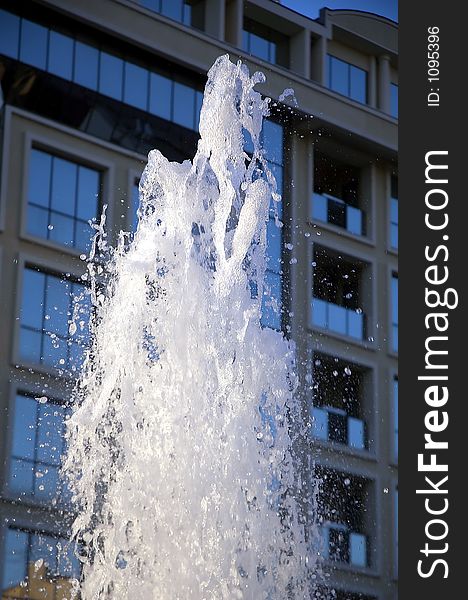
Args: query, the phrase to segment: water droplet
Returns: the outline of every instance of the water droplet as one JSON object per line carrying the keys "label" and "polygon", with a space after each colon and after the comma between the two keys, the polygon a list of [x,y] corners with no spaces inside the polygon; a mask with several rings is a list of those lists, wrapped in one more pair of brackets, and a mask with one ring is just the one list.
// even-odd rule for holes
{"label": "water droplet", "polygon": [[54,228],[55,227],[51,224],[48,225],[48,230],[53,230]]}
{"label": "water droplet", "polygon": [[43,397],[39,397],[35,399],[41,404],[43,404],[47,403],[48,399],[46,396],[41,396]]}

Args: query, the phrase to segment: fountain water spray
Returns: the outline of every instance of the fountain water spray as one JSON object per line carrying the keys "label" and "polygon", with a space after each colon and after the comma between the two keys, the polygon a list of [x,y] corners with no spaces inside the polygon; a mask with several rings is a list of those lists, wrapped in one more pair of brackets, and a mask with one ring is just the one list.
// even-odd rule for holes
{"label": "fountain water spray", "polygon": [[[267,599],[308,598],[314,565],[297,496],[299,484],[293,457],[292,422],[299,413],[294,394],[293,350],[281,333],[260,326],[265,264],[266,227],[271,199],[280,200],[259,142],[263,119],[268,113],[268,102],[253,87],[265,78],[261,73],[250,76],[247,67],[219,57],[209,72],[200,120],[200,141],[193,162],[171,163],[157,150],[151,151],[141,181],[138,231],[129,245],[124,235],[105,268],[107,276],[103,281],[93,260],[88,262],[93,307],[92,342],[75,397],[75,411],[68,423],[69,449],[65,465],[78,511],[72,532],[85,567],[80,591],[84,600],[107,598],[152,600]],[[253,156],[244,153],[245,135],[253,142]],[[98,235],[94,246],[104,243]]]}

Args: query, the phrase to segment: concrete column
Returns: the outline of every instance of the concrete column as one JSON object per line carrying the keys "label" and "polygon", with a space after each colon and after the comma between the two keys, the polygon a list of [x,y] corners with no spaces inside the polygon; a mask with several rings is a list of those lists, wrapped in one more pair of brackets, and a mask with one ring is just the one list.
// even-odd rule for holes
{"label": "concrete column", "polygon": [[210,35],[224,42],[226,21],[225,8],[226,8],[225,1],[215,0],[205,0],[205,32]]}
{"label": "concrete column", "polygon": [[379,72],[378,83],[379,109],[388,114],[390,113],[390,57],[387,55],[381,55],[379,58]]}
{"label": "concrete column", "polygon": [[225,23],[226,21],[225,30],[225,40],[238,48],[242,47],[243,17],[243,0],[227,0],[226,6]]}
{"label": "concrete column", "polygon": [[377,108],[377,64],[375,56],[369,56],[369,64],[368,87],[368,105],[374,108]]}
{"label": "concrete column", "polygon": [[314,39],[312,44],[311,67],[311,78],[321,85],[326,86],[327,84],[327,40],[323,35],[321,37]]}
{"label": "concrete column", "polygon": [[292,36],[290,42],[290,55],[289,57],[290,69],[300,75],[308,79],[310,78],[311,70],[311,39],[309,30],[304,29]]}

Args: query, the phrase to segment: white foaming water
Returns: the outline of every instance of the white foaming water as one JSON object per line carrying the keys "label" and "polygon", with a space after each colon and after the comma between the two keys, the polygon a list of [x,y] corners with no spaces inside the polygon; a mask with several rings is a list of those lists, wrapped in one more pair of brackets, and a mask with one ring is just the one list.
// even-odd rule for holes
{"label": "white foaming water", "polygon": [[[254,88],[264,75],[250,76],[244,64],[233,65],[226,56],[219,58],[209,72],[200,121],[200,141],[193,162],[169,163],[159,151],[151,151],[140,185],[139,227],[130,246],[122,240],[105,269],[109,276],[101,284],[95,267],[89,262],[94,310],[92,347],[86,360],[75,400],[77,407],[68,424],[70,450],[65,465],[78,506],[72,534],[80,543],[85,576],[80,591],[84,600],[107,598],[153,600],[222,599],[279,600],[309,597],[311,575],[315,566],[306,538],[296,493],[300,485],[294,458],[291,422],[300,413],[294,397],[293,350],[281,333],[260,326],[265,260],[266,228],[270,199],[279,200],[274,179],[268,169],[259,142],[263,116],[268,115],[268,104]],[[245,131],[249,132],[254,148],[252,159],[243,152]],[[251,286],[258,289],[257,297],[252,299]]]}

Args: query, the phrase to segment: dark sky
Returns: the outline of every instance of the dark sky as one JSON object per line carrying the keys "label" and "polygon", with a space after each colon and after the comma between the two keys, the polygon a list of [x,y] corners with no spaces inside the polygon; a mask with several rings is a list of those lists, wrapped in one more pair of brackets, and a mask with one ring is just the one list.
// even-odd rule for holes
{"label": "dark sky", "polygon": [[395,21],[398,21],[398,0],[281,0],[282,4],[312,18],[317,18],[320,8],[326,6],[331,9],[352,9],[373,12],[377,14],[382,15]]}

